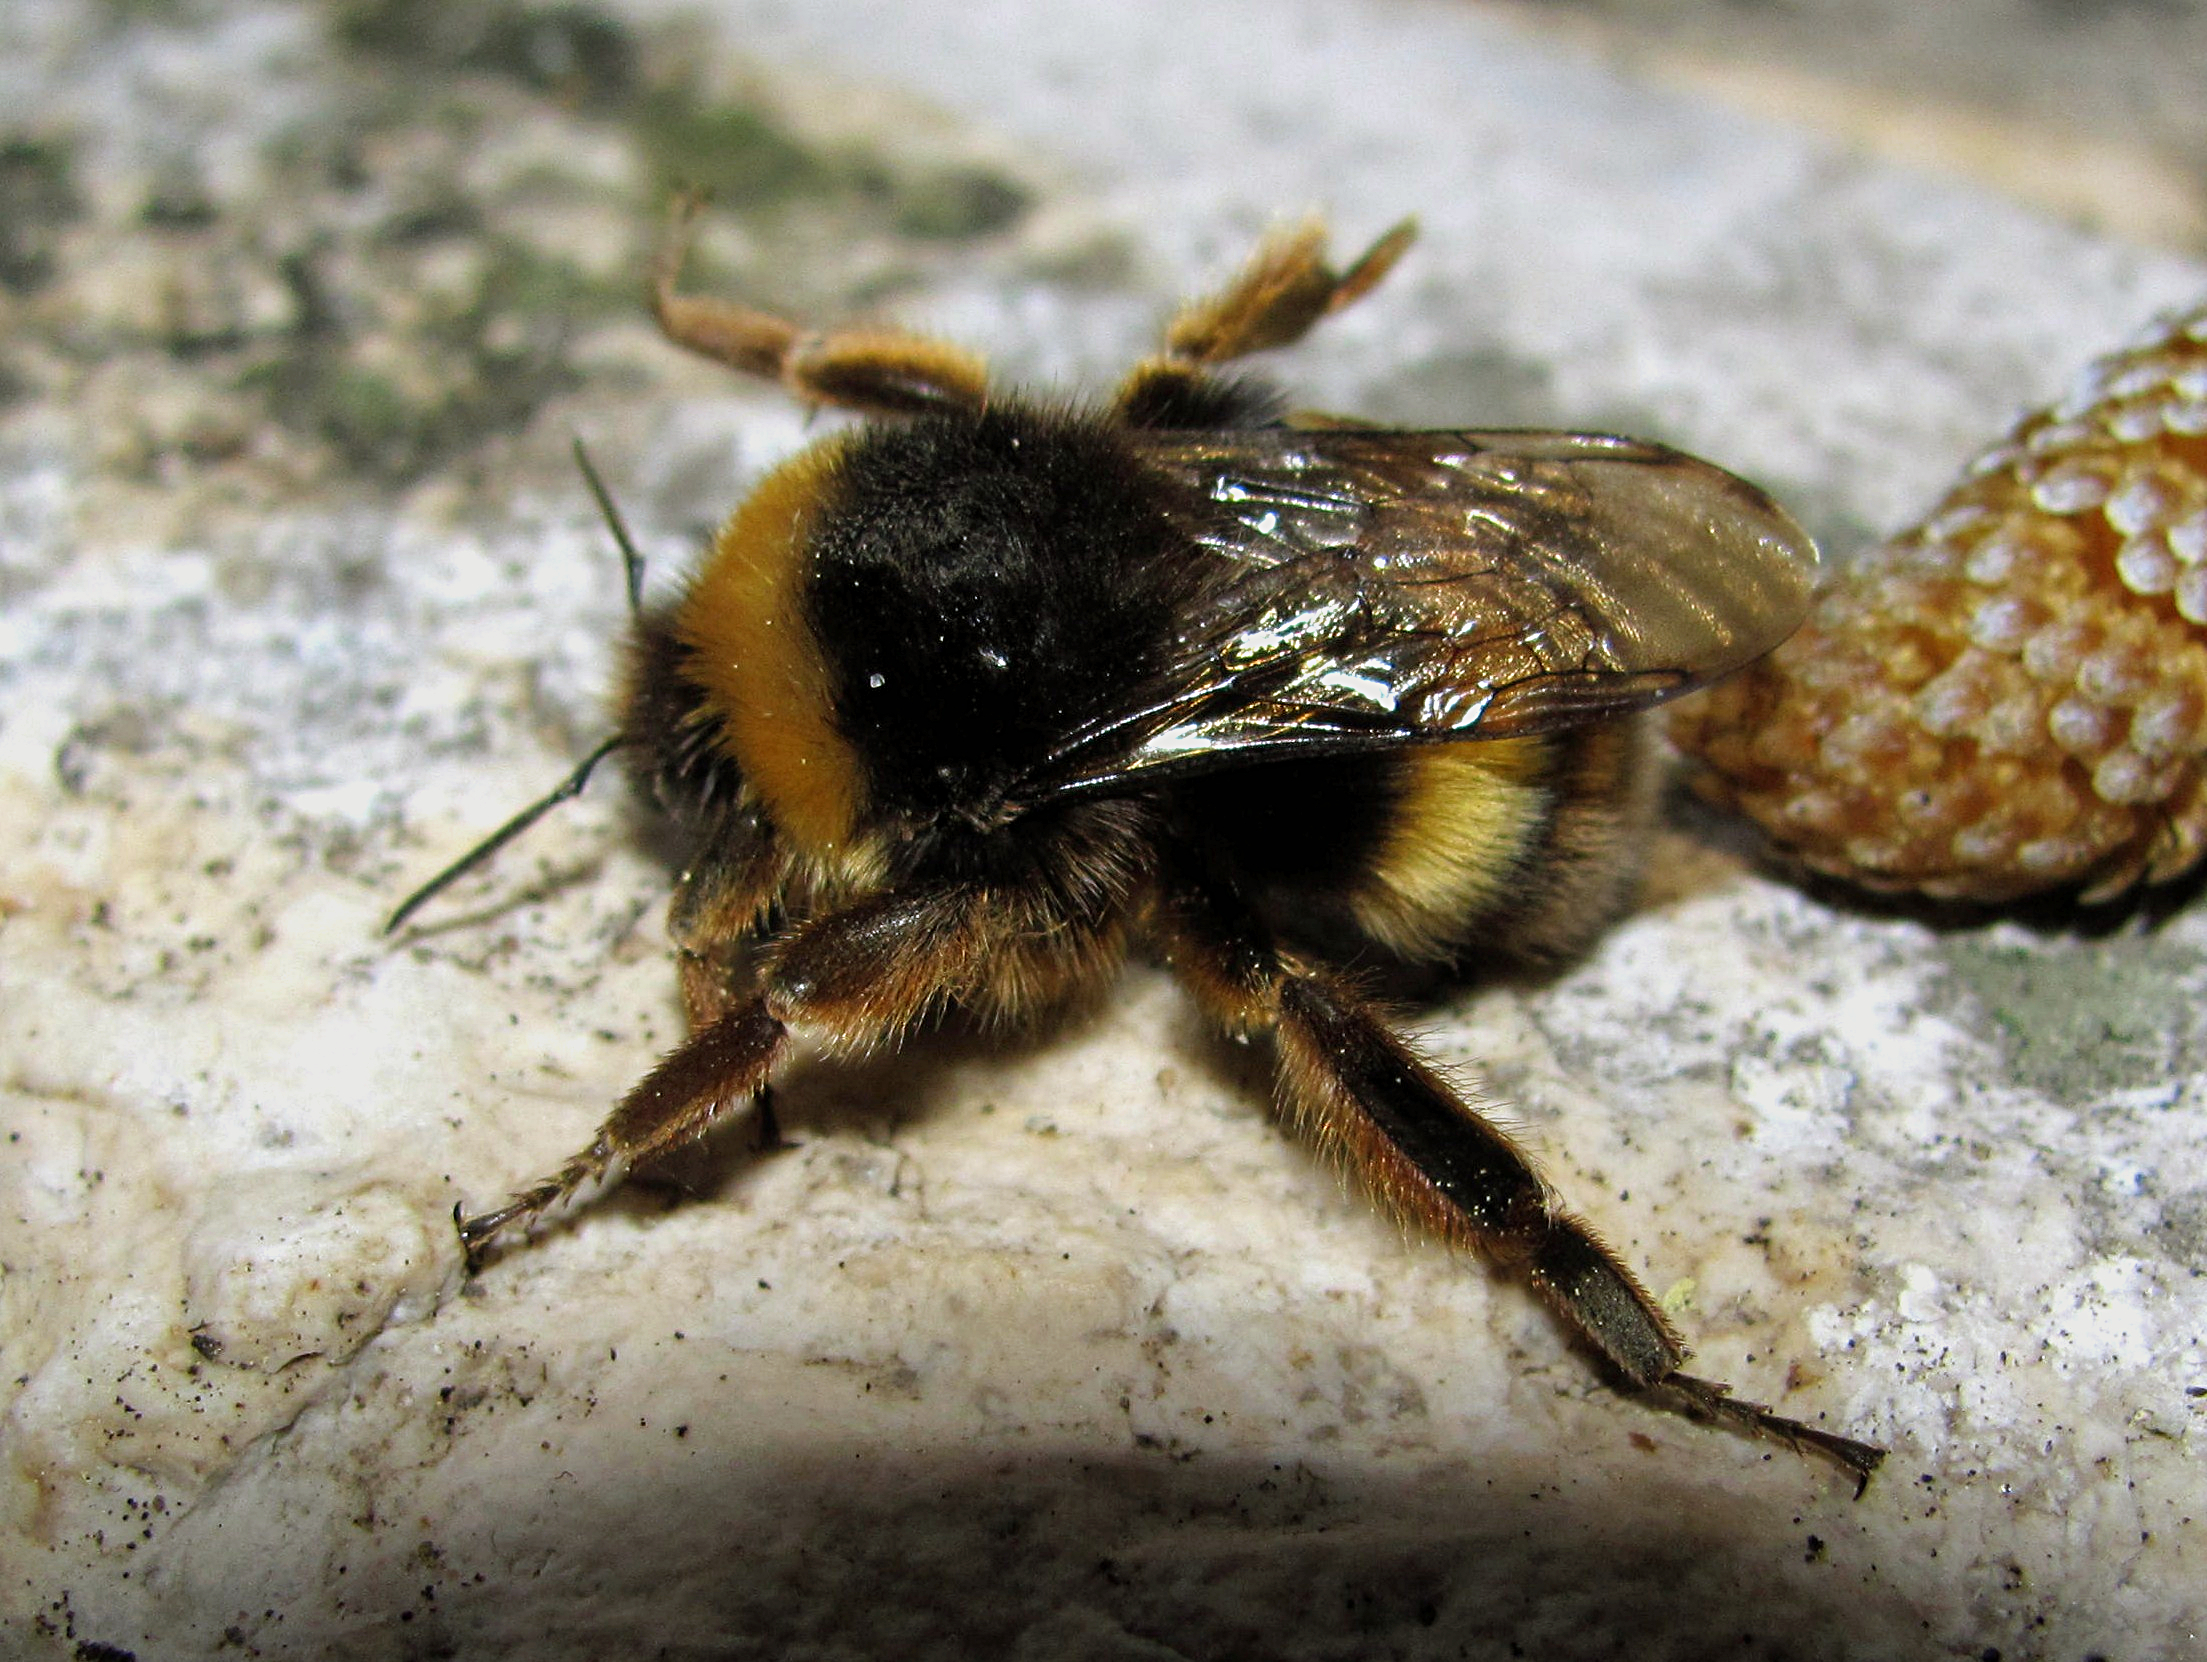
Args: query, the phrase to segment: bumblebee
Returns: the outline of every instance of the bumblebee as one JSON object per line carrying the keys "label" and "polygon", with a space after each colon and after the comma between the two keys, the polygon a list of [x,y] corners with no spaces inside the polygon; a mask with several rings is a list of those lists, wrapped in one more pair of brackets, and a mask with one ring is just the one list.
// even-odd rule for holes
{"label": "bumblebee", "polygon": [[1274,391],[1220,367],[1291,341],[1374,287],[1412,240],[1408,222],[1336,272],[1315,224],[1270,240],[1220,293],[1185,307],[1102,408],[1071,408],[996,392],[978,356],[895,330],[807,331],[776,316],[680,289],[686,212],[655,263],[652,308],[672,342],[864,420],[814,443],[761,479],[672,604],[637,608],[615,734],[566,783],[416,895],[392,922],[505,842],[615,750],[688,847],[669,915],[690,1031],[560,1170],[459,1226],[469,1258],[583,1190],[686,1144],[747,1103],[769,1117],[768,1082],[798,1035],[845,1054],[881,1047],[951,1005],[990,1021],[1026,1022],[1097,986],[1147,941],[1221,1029],[1270,1040],[1283,1113],[1402,1216],[1519,1273],[1626,1384],[1686,1411],[1824,1453],[1865,1482],[1882,1451],[1775,1414],[1685,1372],[1685,1345],[1620,1257],[1556,1199],[1529,1156],[1392,1028],[1363,989],[1362,967],[1448,965],[1579,947],[1621,901],[1650,801],[1651,768],[1634,712],[1733,672],[1783,640],[1805,613],[1816,551],[1766,494],[1711,465],[1649,442],[1552,432],[1392,431],[1288,414]]}

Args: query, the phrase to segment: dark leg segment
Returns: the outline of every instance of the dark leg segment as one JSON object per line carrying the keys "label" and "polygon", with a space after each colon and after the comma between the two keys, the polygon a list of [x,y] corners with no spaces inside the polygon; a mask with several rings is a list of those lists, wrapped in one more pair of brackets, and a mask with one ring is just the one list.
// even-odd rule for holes
{"label": "dark leg segment", "polygon": [[1633,1384],[1646,1386],[1676,1370],[1686,1353],[1650,1295],[1585,1225],[1558,1207],[1527,1153],[1448,1088],[1346,985],[1307,966],[1283,964],[1276,988],[1276,1035],[1286,1099],[1308,1129],[1338,1148],[1392,1206],[1461,1246],[1474,1247],[1521,1271]]}
{"label": "dark leg segment", "polygon": [[1684,1411],[1822,1453],[1865,1483],[1884,1452],[1731,1398],[1726,1387],[1681,1373],[1688,1352],[1647,1291],[1593,1230],[1558,1205],[1527,1153],[1446,1084],[1344,978],[1274,949],[1256,922],[1218,885],[1197,881],[1185,885],[1165,914],[1174,967],[1209,1011],[1233,1032],[1270,1031],[1276,1043],[1283,1106],[1323,1149],[1336,1154],[1392,1208],[1457,1245],[1475,1248],[1523,1275],[1564,1320],[1635,1388],[1663,1396]]}

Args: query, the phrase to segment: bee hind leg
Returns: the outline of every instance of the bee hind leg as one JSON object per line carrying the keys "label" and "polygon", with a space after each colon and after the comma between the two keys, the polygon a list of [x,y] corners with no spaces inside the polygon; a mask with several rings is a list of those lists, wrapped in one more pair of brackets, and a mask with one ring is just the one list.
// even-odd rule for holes
{"label": "bee hind leg", "polygon": [[1276,1049],[1281,1102],[1300,1128],[1365,1182],[1391,1209],[1456,1245],[1474,1248],[1525,1279],[1581,1339],[1599,1353],[1627,1386],[1684,1413],[1829,1458],[1864,1486],[1885,1452],[1732,1397],[1728,1387],[1686,1374],[1687,1349],[1646,1289],[1590,1226],[1560,1207],[1528,1153],[1441,1078],[1345,978],[1275,949],[1258,923],[1219,885],[1182,884],[1163,916],[1174,969],[1214,1017],[1232,1031],[1271,1033]]}
{"label": "bee hind leg", "polygon": [[663,333],[675,344],[746,374],[774,381],[800,399],[880,416],[911,416],[949,409],[982,409],[988,400],[985,360],[963,348],[894,329],[852,328],[816,332],[769,313],[734,302],[684,293],[678,283],[701,199],[687,195],[678,200],[654,260],[650,288],[651,307]]}

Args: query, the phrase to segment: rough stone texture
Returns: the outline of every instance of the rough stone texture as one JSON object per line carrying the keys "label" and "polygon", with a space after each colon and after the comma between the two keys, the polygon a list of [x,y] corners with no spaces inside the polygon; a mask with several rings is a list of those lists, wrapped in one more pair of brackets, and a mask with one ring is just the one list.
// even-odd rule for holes
{"label": "rough stone texture", "polygon": [[28,1655],[1461,1656],[2177,1655],[2198,1642],[2207,1312],[2207,923],[2094,936],[2005,922],[1958,931],[1832,904],[1748,868],[1706,818],[1659,838],[1645,903],[1578,967],[1449,996],[1427,1022],[1436,1055],[1485,1069],[1571,1196],[1651,1278],[1715,1375],[1895,1449],[1860,1503],[1819,1468],[1616,1399],[1524,1294],[1393,1230],[1269,1124],[1252,1062],[1206,1039],[1153,970],[1060,1033],[1001,1048],[948,1037],[860,1068],[800,1067],[782,1099],[797,1149],[758,1164],[730,1145],[462,1281],[446,1217],[573,1149],[678,1024],[649,840],[606,792],[562,812],[393,947],[376,930],[406,889],[556,777],[600,729],[620,578],[564,450],[580,430],[663,570],[805,429],[797,412],[661,348],[631,297],[663,188],[704,175],[723,195],[700,277],[818,317],[881,308],[987,347],[1016,379],[1095,386],[1276,215],[1329,206],[1349,239],[1418,210],[1427,233],[1410,266],[1279,368],[1308,402],[1402,419],[1619,426],[1696,448],[1764,480],[1842,546],[1905,522],[1973,448],[2207,273],[1632,82],[1450,4],[1139,3],[1114,11],[828,0],[719,9],[105,8],[56,2],[0,14],[0,936],[0,1632]]}

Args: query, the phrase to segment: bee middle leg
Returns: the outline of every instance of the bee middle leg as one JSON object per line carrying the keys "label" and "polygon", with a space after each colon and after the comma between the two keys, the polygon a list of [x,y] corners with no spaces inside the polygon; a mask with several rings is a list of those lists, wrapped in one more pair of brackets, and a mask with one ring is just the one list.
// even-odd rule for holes
{"label": "bee middle leg", "polygon": [[[1251,404],[1248,389],[1209,374],[1215,366],[1256,352],[1294,343],[1322,318],[1362,297],[1386,275],[1416,236],[1416,221],[1407,219],[1388,231],[1341,273],[1325,263],[1325,229],[1316,220],[1269,236],[1226,288],[1183,305],[1168,327],[1164,352],[1145,357],[1123,378],[1112,403],[1122,419],[1143,427],[1244,426],[1277,419],[1261,394]],[[1297,424],[1320,424],[1320,419],[1297,416]]]}
{"label": "bee middle leg", "polygon": [[1820,1453],[1865,1484],[1885,1452],[1733,1398],[1726,1386],[1683,1373],[1688,1351],[1643,1285],[1591,1228],[1559,1205],[1528,1153],[1450,1086],[1345,978],[1275,948],[1260,925],[1219,885],[1194,880],[1181,885],[1163,912],[1173,968],[1215,1019],[1233,1032],[1267,1032],[1274,1038],[1282,1104],[1323,1149],[1335,1154],[1392,1208],[1454,1244],[1475,1248],[1521,1276],[1630,1385],[1688,1413]]}
{"label": "bee middle leg", "polygon": [[679,279],[700,200],[692,195],[679,199],[654,261],[650,290],[651,307],[663,333],[675,344],[743,373],[774,381],[799,398],[879,416],[911,416],[949,409],[981,409],[988,399],[985,360],[963,348],[894,329],[850,328],[818,332],[736,302],[682,293]]}

